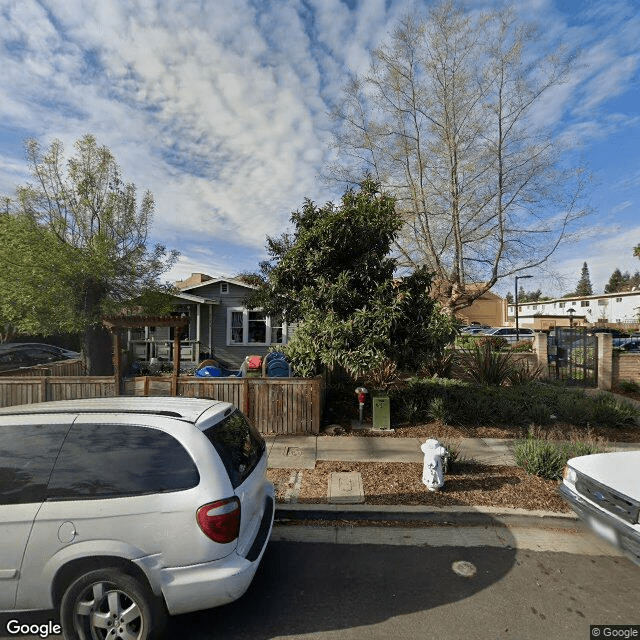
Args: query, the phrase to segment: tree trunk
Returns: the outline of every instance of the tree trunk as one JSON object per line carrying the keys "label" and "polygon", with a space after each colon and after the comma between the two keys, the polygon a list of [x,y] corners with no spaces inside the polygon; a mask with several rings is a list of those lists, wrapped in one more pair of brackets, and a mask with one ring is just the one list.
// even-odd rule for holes
{"label": "tree trunk", "polygon": [[114,373],[112,358],[112,342],[109,334],[101,325],[89,326],[85,329],[83,336],[83,351],[87,368],[87,374],[92,376],[107,375],[113,375]]}
{"label": "tree trunk", "polygon": [[84,296],[82,300],[82,313],[88,320],[88,324],[83,333],[83,352],[87,368],[87,375],[113,375],[112,344],[110,336],[99,320],[101,304],[105,295],[105,289],[102,283],[90,278],[83,286]]}

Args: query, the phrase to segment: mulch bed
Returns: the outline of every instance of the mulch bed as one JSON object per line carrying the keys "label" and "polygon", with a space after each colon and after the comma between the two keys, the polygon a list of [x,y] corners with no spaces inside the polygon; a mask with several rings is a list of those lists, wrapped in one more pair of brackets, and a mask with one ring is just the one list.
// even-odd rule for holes
{"label": "mulch bed", "polygon": [[[438,492],[430,492],[422,482],[422,463],[378,463],[317,461],[315,470],[268,469],[268,477],[276,486],[278,503],[288,500],[296,478],[301,486],[296,502],[315,504],[327,502],[329,478],[332,472],[361,472],[366,504],[376,505],[474,506],[504,507],[563,512],[571,511],[557,493],[558,482],[530,475],[519,467],[484,465],[469,461],[461,461],[446,475],[444,488]],[[341,430],[334,437],[409,437],[423,439],[436,438],[448,444],[463,438],[521,438],[527,435],[527,429],[495,426],[451,426],[438,421],[419,425],[397,425],[393,433],[351,430]],[[534,436],[556,440],[588,440],[605,446],[611,442],[640,442],[640,427],[578,429],[571,425],[556,423],[549,427],[535,427]],[[333,437],[323,432],[324,437]]]}
{"label": "mulch bed", "polygon": [[297,502],[313,504],[326,503],[329,479],[332,472],[361,472],[366,505],[416,505],[446,507],[453,506],[481,506],[504,507],[565,512],[570,510],[557,494],[558,483],[527,474],[524,470],[516,467],[487,465],[465,462],[458,464],[454,470],[446,474],[444,487],[438,492],[430,492],[422,482],[422,463],[374,463],[317,461],[315,470],[268,469],[268,477],[276,486],[278,502],[284,502],[287,489],[293,484],[291,477],[302,473],[302,482]]}

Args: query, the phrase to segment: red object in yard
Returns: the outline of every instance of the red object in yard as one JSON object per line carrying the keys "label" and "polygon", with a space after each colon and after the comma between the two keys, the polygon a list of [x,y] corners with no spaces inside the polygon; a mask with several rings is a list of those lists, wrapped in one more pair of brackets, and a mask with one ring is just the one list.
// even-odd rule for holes
{"label": "red object in yard", "polygon": [[262,365],[262,360],[261,356],[250,356],[247,365],[248,369],[252,370],[255,369],[261,369]]}
{"label": "red object in yard", "polygon": [[364,404],[365,400],[365,393],[359,393],[358,396],[358,400],[360,404]]}

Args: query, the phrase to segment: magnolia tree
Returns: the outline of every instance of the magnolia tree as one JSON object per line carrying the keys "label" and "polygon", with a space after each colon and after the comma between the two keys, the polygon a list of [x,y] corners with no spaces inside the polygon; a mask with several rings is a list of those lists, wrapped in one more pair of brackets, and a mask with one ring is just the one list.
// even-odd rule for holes
{"label": "magnolia tree", "polygon": [[44,153],[35,140],[27,141],[26,150],[33,181],[18,188],[14,198],[5,197],[0,222],[0,317],[20,332],[46,335],[54,333],[81,333],[89,374],[110,373],[110,340],[101,325],[101,316],[131,305],[155,312],[161,309],[171,288],[158,282],[158,277],[171,266],[177,255],[161,245],[148,247],[147,238],[154,207],[153,196],[147,191],[138,203],[135,185],[122,182],[119,168],[109,148],[98,146],[94,136],[86,135],[75,143],[75,155],[64,161],[62,144],[55,140]]}
{"label": "magnolia tree", "polygon": [[262,308],[266,314],[297,325],[293,337],[284,349],[299,375],[312,375],[327,367],[340,366],[355,377],[380,368],[390,361],[402,368],[417,370],[430,358],[438,356],[454,335],[454,324],[451,318],[441,313],[437,302],[430,296],[431,276],[425,268],[418,268],[404,278],[394,277],[397,261],[392,255],[392,246],[403,225],[392,197],[379,191],[378,185],[366,179],[357,190],[348,190],[338,205],[331,203],[319,207],[307,199],[301,210],[291,214],[293,231],[278,238],[267,238],[267,249],[270,259],[260,265],[264,284],[246,300],[249,306]]}

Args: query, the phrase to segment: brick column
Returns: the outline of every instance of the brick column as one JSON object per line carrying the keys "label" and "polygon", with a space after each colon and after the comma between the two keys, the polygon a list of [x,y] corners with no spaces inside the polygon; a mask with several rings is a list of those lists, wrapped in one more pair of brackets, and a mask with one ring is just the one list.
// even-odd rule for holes
{"label": "brick column", "polygon": [[537,357],[537,366],[542,368],[541,378],[545,378],[549,377],[547,342],[547,334],[538,332],[534,334],[533,346],[533,350]]}
{"label": "brick column", "polygon": [[597,333],[598,349],[597,371],[598,389],[609,391],[612,389],[613,357],[613,353],[612,334],[606,333]]}

